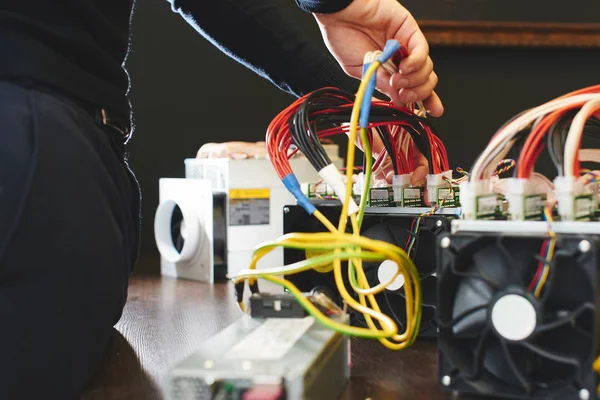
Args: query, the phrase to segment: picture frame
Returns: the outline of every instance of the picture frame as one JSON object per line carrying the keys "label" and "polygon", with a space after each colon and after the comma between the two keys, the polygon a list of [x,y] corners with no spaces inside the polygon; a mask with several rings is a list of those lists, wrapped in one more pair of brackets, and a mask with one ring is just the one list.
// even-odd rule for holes
{"label": "picture frame", "polygon": [[500,46],[525,47],[600,48],[600,0],[571,0],[567,2],[560,0],[400,0],[401,4],[411,12],[432,46]]}
{"label": "picture frame", "polygon": [[432,46],[488,46],[523,47],[552,47],[575,48],[600,48],[600,24],[555,23],[472,21],[453,21],[423,20],[418,23]]}

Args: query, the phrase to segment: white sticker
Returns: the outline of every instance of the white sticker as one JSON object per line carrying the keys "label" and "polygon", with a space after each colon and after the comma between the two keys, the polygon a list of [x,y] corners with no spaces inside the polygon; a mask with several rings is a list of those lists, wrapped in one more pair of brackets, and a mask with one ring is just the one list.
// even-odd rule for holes
{"label": "white sticker", "polygon": [[576,219],[580,218],[589,217],[593,210],[593,205],[591,197],[585,197],[575,198],[575,217]]}
{"label": "white sticker", "polygon": [[421,189],[415,188],[405,188],[404,191],[404,199],[419,199],[421,195],[420,190]]}
{"label": "white sticker", "polygon": [[451,200],[453,199],[453,192],[450,191],[452,190],[445,188],[440,188],[442,189],[438,189],[438,201],[443,201],[444,199]]}
{"label": "white sticker", "polygon": [[530,217],[538,215],[541,213],[541,209],[543,206],[543,201],[541,196],[530,196],[525,198],[525,217]]}
{"label": "white sticker", "polygon": [[482,196],[477,199],[477,216],[482,216],[496,213],[497,202],[497,198],[494,194],[490,196]]}
{"label": "white sticker", "polygon": [[310,316],[301,319],[287,318],[278,318],[268,319],[239,342],[231,348],[225,356],[226,359],[267,360],[275,360],[283,358],[285,355],[314,323],[314,318]]}
{"label": "white sticker", "polygon": [[388,200],[389,198],[389,194],[388,189],[372,189],[371,192],[371,200]]}

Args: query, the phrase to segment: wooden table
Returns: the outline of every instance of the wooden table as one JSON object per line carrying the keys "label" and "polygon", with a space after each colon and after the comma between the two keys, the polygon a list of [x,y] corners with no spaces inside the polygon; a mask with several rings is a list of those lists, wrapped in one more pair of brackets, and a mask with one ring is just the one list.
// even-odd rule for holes
{"label": "wooden table", "polygon": [[[82,400],[109,399],[163,399],[160,384],[171,366],[191,354],[207,339],[238,319],[242,315],[234,299],[232,286],[227,284],[211,285],[151,275],[133,276],[130,287],[129,298],[121,320],[114,331],[115,339],[104,366]],[[435,341],[419,341],[407,350],[395,352],[386,349],[376,341],[352,340],[352,378],[341,399],[374,400],[397,399],[420,400],[449,398],[439,392],[437,382],[437,359]]]}

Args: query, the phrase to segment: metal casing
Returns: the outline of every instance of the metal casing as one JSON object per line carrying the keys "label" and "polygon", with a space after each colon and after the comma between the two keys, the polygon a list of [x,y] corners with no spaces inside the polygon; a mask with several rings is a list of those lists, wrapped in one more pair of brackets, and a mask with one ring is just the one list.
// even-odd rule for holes
{"label": "metal casing", "polygon": [[[197,352],[175,366],[168,374],[166,385],[168,400],[203,400],[210,399],[213,385],[224,382],[230,385],[245,387],[260,384],[277,384],[283,382],[287,400],[310,400],[333,399],[340,397],[350,375],[348,344],[347,338],[339,333],[329,330],[313,320],[309,327],[298,338],[284,339],[280,336],[279,343],[270,342],[262,337],[254,342],[251,333],[270,321],[278,321],[289,326],[290,331],[286,335],[293,336],[294,324],[302,324],[303,319],[253,319],[249,316],[245,316],[208,340]],[[287,342],[289,350],[281,351],[282,343]],[[238,347],[242,345],[244,350],[237,351]],[[237,353],[232,358],[232,352]],[[280,357],[273,353],[279,353]]]}

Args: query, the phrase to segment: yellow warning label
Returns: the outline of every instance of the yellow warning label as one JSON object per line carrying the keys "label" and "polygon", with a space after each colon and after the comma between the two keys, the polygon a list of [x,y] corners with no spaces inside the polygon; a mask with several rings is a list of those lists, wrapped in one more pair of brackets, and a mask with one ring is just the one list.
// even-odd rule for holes
{"label": "yellow warning label", "polygon": [[255,189],[230,189],[229,194],[230,199],[270,199],[270,189],[263,189],[257,188]]}
{"label": "yellow warning label", "polygon": [[[329,252],[330,251],[312,250],[306,250],[305,253],[306,259],[307,259],[318,256],[323,255]],[[331,263],[315,268],[314,269],[314,270],[320,273],[327,273],[333,270],[333,263]]]}

